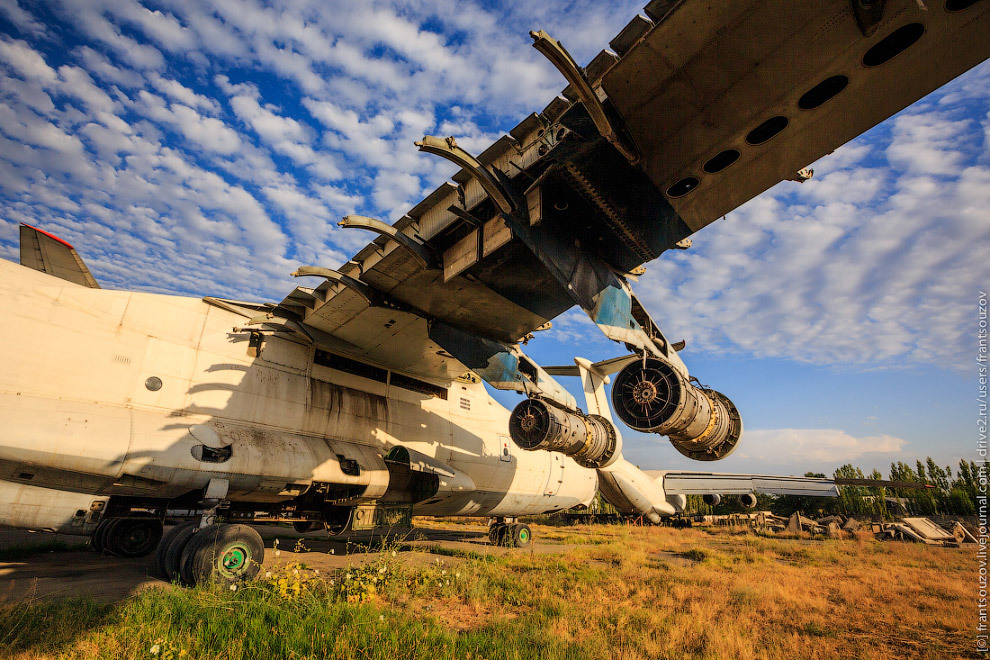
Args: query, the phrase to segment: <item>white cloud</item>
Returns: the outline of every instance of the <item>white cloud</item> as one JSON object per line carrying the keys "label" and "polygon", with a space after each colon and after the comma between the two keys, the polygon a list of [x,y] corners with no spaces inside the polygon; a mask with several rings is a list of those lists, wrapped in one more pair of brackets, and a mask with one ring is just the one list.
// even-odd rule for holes
{"label": "white cloud", "polygon": [[[838,429],[788,429],[762,429],[746,430],[737,450],[738,459],[755,461],[762,465],[797,465],[809,463],[835,465],[858,460],[869,454],[899,454],[906,444],[905,440],[885,434],[857,437]],[[866,457],[872,460],[878,457]]]}
{"label": "white cloud", "polygon": [[26,42],[1,39],[0,44],[0,61],[6,64],[17,75],[25,79],[38,81],[49,84],[55,81],[56,77],[55,70],[48,66],[43,57],[31,48]]}
{"label": "white cloud", "polygon": [[100,79],[130,88],[141,87],[145,82],[143,76],[131,69],[115,66],[106,56],[87,46],[81,46],[74,51],[87,71]]}
{"label": "white cloud", "polygon": [[191,107],[214,113],[218,112],[218,105],[215,101],[197,93],[175,80],[166,78],[153,71],[148,77],[153,87],[174,100]]}
{"label": "white cloud", "polygon": [[23,33],[42,38],[46,36],[46,30],[44,24],[37,20],[31,13],[20,6],[17,0],[0,0],[0,14],[2,14]]}

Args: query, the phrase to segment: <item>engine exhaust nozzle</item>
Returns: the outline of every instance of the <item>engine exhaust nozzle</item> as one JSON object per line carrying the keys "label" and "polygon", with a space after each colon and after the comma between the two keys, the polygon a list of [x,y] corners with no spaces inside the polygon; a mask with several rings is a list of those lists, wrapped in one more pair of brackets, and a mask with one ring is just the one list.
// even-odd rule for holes
{"label": "engine exhaust nozzle", "polygon": [[509,422],[510,436],[520,448],[531,451],[542,450],[559,452],[572,457],[583,466],[591,468],[600,468],[611,464],[621,451],[621,439],[610,422],[606,419],[596,415],[585,415],[579,412],[565,410],[540,399],[534,398],[522,402],[513,410]]}
{"label": "engine exhaust nozzle", "polygon": [[716,391],[695,386],[668,362],[655,358],[648,358],[644,361],[637,360],[624,367],[616,377],[612,390],[612,403],[621,420],[635,430],[667,435],[676,449],[684,455],[695,460],[710,461],[723,459],[734,450],[742,433],[742,421],[737,409],[726,396]]}
{"label": "engine exhaust nozzle", "polygon": [[720,494],[702,494],[703,503],[709,506],[717,506],[721,502],[721,498]]}

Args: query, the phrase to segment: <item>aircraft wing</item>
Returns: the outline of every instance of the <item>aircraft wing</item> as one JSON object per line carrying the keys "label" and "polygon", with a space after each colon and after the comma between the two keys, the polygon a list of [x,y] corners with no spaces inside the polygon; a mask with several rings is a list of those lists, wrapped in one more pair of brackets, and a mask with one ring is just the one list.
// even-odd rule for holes
{"label": "aircraft wing", "polygon": [[830,497],[838,496],[838,488],[835,480],[826,478],[699,472],[646,471],[646,474],[661,482],[665,493],[669,495],[681,494],[686,495],[740,495],[750,493],[762,493],[767,494]]}
{"label": "aircraft wing", "polygon": [[690,230],[694,232],[816,160],[987,58],[990,29],[990,5],[972,0],[837,0],[793,3],[786,0],[657,0],[646,6],[646,16],[634,19],[611,44],[620,58],[603,73],[600,84],[642,156],[642,169],[667,197]]}
{"label": "aircraft wing", "polygon": [[43,272],[73,283],[92,288],[101,288],[72,245],[49,233],[26,224],[20,224],[20,261],[21,265]]}
{"label": "aircraft wing", "polygon": [[578,304],[610,339],[683,368],[675,353],[683,346],[669,343],[629,288],[627,275],[666,250],[686,247],[689,235],[783,179],[801,179],[797,171],[990,56],[990,3],[967,0],[832,0],[798,3],[781,0],[653,0],[586,67],[579,67],[561,45],[543,32],[533,33],[535,43],[570,83],[542,112],[527,117],[480,155],[467,154],[454,140],[426,136],[417,147],[451,161],[462,169],[394,223],[349,216],[342,225],[379,234],[375,240],[337,270],[310,265],[296,274],[324,278],[312,288],[299,287],[268,313],[300,325],[329,350],[445,382],[471,368],[494,386],[541,394],[571,408],[573,401],[548,374],[523,356],[516,345],[571,307]]}

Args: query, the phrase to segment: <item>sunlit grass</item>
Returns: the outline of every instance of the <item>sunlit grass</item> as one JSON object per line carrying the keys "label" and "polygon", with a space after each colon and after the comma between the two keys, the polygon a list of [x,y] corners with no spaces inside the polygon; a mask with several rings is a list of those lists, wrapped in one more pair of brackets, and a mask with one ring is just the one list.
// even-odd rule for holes
{"label": "sunlit grass", "polygon": [[0,648],[14,658],[146,658],[155,657],[230,658],[715,658],[792,660],[796,658],[963,658],[970,639],[968,573],[975,559],[965,550],[866,540],[820,541],[771,538],[693,529],[590,527],[534,529],[538,540],[545,531],[564,552],[542,553],[532,548],[496,554],[446,553],[438,546],[417,547],[410,551],[431,554],[426,566],[410,567],[408,546],[384,545],[359,565],[323,576],[306,567],[306,553],[281,552],[282,562],[258,580],[235,591],[204,589],[151,589],[113,606],[78,600],[0,606]]}

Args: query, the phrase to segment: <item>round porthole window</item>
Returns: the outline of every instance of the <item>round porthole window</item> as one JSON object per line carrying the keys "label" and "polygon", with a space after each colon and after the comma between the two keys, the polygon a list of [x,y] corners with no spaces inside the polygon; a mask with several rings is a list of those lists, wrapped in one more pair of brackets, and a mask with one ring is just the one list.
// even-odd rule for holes
{"label": "round porthole window", "polygon": [[154,392],[159,390],[162,388],[163,384],[162,380],[157,376],[153,376],[148,378],[145,382],[145,387],[149,390]]}

